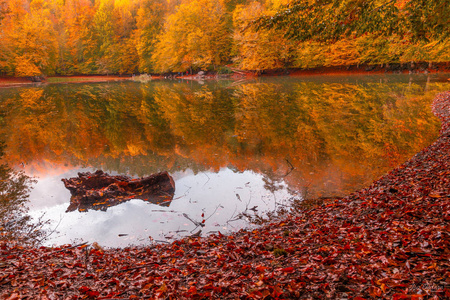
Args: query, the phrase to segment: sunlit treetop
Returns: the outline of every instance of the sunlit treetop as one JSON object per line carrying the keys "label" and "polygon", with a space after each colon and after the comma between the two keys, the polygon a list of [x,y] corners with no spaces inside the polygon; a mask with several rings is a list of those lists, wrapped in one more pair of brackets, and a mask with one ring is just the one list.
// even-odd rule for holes
{"label": "sunlit treetop", "polygon": [[303,41],[311,40],[320,41],[334,41],[343,37],[354,36],[359,36],[370,33],[375,33],[384,36],[395,34],[405,35],[417,40],[428,40],[432,38],[442,38],[450,36],[450,0],[356,0],[294,0],[285,5],[281,5],[274,14],[269,13],[255,20],[254,25],[258,28],[274,28],[284,30],[286,36],[293,39]]}

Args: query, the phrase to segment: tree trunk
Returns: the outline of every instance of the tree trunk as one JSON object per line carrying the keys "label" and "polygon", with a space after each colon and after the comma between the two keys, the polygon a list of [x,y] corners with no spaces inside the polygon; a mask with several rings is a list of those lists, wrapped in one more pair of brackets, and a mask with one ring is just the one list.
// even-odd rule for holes
{"label": "tree trunk", "polygon": [[67,179],[62,179],[66,188],[71,192],[70,204],[66,211],[67,212],[76,210],[83,211],[90,209],[106,211],[108,207],[117,205],[132,199],[139,199],[163,206],[169,206],[174,195],[175,187],[173,179],[167,172],[163,172],[137,179],[133,179],[127,176],[120,175],[116,176],[112,176],[99,170],[94,173],[87,172],[85,173],[78,173],[78,177]]}

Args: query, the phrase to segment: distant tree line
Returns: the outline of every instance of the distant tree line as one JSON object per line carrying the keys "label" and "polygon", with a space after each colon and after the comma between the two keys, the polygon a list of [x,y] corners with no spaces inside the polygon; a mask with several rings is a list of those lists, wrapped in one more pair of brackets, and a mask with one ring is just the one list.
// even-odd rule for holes
{"label": "distant tree line", "polygon": [[118,74],[180,72],[201,70],[214,70],[218,72],[229,72],[229,67],[250,70],[258,70],[297,67],[303,68],[325,66],[422,62],[450,62],[450,0],[383,0],[265,0],[257,1],[243,0],[0,0],[0,74],[18,76],[90,74]]}

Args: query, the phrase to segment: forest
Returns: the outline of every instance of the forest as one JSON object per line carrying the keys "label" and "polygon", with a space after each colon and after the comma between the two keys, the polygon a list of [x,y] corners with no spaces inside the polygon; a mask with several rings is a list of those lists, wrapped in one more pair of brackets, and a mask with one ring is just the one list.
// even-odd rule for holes
{"label": "forest", "polygon": [[420,62],[432,63],[450,62],[450,0],[398,0],[343,0],[161,0],[0,0],[0,75],[24,77],[39,76],[93,74],[122,74],[209,71],[228,74],[233,68],[257,71],[271,69],[324,67],[331,66],[409,64]]}

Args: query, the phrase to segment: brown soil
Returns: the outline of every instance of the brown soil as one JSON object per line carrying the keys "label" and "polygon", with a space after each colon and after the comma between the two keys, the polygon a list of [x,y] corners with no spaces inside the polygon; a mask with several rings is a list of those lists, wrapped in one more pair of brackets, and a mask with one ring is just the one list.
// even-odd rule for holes
{"label": "brown soil", "polygon": [[[61,80],[62,81],[57,83],[63,83],[82,82],[100,82],[117,81],[130,80],[131,77],[126,76],[106,75],[105,76],[99,75],[92,76],[83,75],[79,75],[75,76],[54,76],[50,77],[53,78]],[[76,81],[70,80],[72,79],[77,79]],[[63,80],[67,78],[67,81]]]}
{"label": "brown soil", "polygon": [[18,86],[23,85],[30,84],[32,83],[31,80],[27,79],[28,78],[10,77],[0,77],[0,87],[13,86]]}
{"label": "brown soil", "polygon": [[[429,63],[399,64],[369,65],[361,65],[322,67],[308,69],[292,68],[255,71],[249,70],[235,70],[235,72],[229,75],[227,78],[237,79],[258,77],[263,76],[311,76],[334,75],[350,75],[389,74],[408,74],[421,73],[425,74],[432,73],[450,73],[450,62],[445,63],[433,63],[430,67]],[[190,80],[209,80],[220,79],[221,77],[213,72],[207,72],[205,75],[200,77],[195,74],[178,77],[180,78]]]}
{"label": "brown soil", "polygon": [[[411,73],[450,73],[450,62],[444,63],[433,63],[431,66],[427,63],[377,65],[342,66],[323,67],[308,69],[280,69],[256,71],[247,70],[243,71],[239,71],[224,77],[235,79],[263,76],[303,76],[326,75],[373,74],[398,73],[402,73],[406,74]],[[76,83],[99,82],[104,82],[130,80],[131,76],[103,75],[77,75],[75,76],[54,76],[50,78],[58,79],[58,83]],[[37,84],[28,78],[12,77],[0,77],[0,87],[20,86],[30,84]],[[191,75],[175,77],[190,80],[196,80],[200,79],[204,80],[219,79],[223,77],[212,72],[208,72],[204,77],[200,78],[196,75]],[[152,75],[152,80],[158,79],[171,78],[171,76],[157,75]]]}
{"label": "brown soil", "polygon": [[[98,82],[106,82],[117,81],[130,80],[130,77],[122,76],[117,76],[113,75],[109,76],[103,76],[99,75],[97,76],[81,75],[78,76],[54,76],[50,77],[58,80],[59,81],[54,83],[75,83]],[[34,84],[40,84],[30,80],[29,78],[15,77],[0,77],[0,87],[7,87],[20,86]],[[41,82],[46,84],[46,81]]]}
{"label": "brown soil", "polygon": [[431,73],[450,72],[450,63],[435,63],[430,66],[428,63],[417,63],[413,64],[405,64],[371,65],[362,65],[323,67],[308,69],[297,69],[275,70],[270,70],[262,71],[261,75],[266,76],[288,75],[293,76],[327,75],[337,75],[360,74],[382,74],[389,73],[394,74]]}

